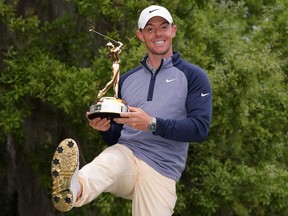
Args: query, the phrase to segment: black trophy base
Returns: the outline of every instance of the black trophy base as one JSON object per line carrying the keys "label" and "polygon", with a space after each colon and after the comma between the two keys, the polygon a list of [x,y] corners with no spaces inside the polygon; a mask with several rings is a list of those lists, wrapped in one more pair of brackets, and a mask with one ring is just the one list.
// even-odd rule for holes
{"label": "black trophy base", "polygon": [[106,118],[112,122],[110,123],[115,123],[113,119],[116,118],[121,118],[120,114],[118,113],[101,112],[100,112],[96,112],[94,113],[90,113],[88,116],[89,119],[91,120],[98,117],[102,119],[105,118]]}

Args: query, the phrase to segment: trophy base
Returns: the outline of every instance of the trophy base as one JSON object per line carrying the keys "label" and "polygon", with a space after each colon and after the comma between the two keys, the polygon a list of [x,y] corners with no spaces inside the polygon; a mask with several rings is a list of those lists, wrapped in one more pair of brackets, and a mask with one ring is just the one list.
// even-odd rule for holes
{"label": "trophy base", "polygon": [[113,119],[116,118],[121,118],[120,113],[124,112],[128,112],[128,108],[126,104],[122,99],[118,99],[113,97],[103,97],[97,101],[97,103],[91,105],[90,108],[90,113],[87,117],[91,120],[97,117],[101,118],[106,118],[112,121],[111,122],[111,123],[115,123]]}

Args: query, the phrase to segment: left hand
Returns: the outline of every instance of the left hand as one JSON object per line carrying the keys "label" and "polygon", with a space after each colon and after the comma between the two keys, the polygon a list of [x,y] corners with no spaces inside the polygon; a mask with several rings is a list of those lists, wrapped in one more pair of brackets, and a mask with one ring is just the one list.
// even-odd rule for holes
{"label": "left hand", "polygon": [[101,118],[98,117],[91,120],[88,117],[90,113],[91,112],[87,112],[86,115],[87,118],[90,126],[94,129],[100,131],[105,131],[109,130],[110,126],[110,120],[106,118],[101,119]]}
{"label": "left hand", "polygon": [[119,124],[125,124],[135,129],[140,130],[148,130],[147,127],[148,124],[152,121],[152,117],[150,116],[140,108],[132,107],[128,107],[128,112],[125,112],[121,113],[121,117],[123,118],[114,118],[114,121]]}

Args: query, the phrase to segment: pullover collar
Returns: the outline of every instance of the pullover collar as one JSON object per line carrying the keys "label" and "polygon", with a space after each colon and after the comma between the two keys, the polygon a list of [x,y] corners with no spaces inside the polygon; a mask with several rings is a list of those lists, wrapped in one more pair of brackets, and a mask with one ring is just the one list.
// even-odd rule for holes
{"label": "pullover collar", "polygon": [[158,72],[161,68],[170,67],[172,63],[173,65],[178,63],[180,58],[180,56],[179,51],[178,53],[177,51],[173,53],[173,55],[165,59],[162,59],[161,62],[160,66],[156,70],[150,65],[149,65],[147,61],[148,61],[148,55],[144,56],[142,60],[140,62],[143,66],[153,73],[154,70],[154,73]]}

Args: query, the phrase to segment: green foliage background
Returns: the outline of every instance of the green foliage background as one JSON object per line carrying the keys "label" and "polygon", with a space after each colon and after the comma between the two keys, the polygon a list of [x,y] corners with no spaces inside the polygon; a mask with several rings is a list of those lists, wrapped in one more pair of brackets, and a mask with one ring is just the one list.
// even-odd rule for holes
{"label": "green foliage background", "polygon": [[[104,48],[107,41],[88,31],[91,27],[125,44],[122,56],[122,72],[138,65],[140,60],[145,53],[145,48],[135,36],[138,16],[142,9],[151,4],[159,4],[167,7],[173,15],[178,31],[174,43],[174,50],[178,50],[184,59],[202,67],[206,70],[210,78],[213,90],[213,118],[208,140],[203,143],[193,143],[190,148],[186,169],[178,185],[178,199],[174,215],[236,215],[240,216],[257,215],[288,215],[288,174],[287,170],[288,124],[288,99],[287,95],[288,57],[288,2],[284,0],[233,1],[167,0],[158,1],[106,0],[67,0],[60,4],[69,5],[70,10],[65,10],[53,17],[47,15],[47,7],[38,8],[31,6],[19,11],[21,1],[6,1],[0,0],[1,47],[0,80],[0,131],[1,153],[0,176],[4,178],[10,165],[6,158],[5,147],[8,139],[11,135],[16,143],[17,154],[31,165],[45,191],[48,200],[51,194],[50,161],[57,144],[65,136],[73,137],[81,144],[81,165],[90,161],[106,146],[99,135],[88,126],[85,114],[90,105],[95,100],[98,90],[103,87],[110,77],[110,63]],[[90,204],[78,209],[74,209],[65,215],[131,215],[130,202],[108,194],[104,194]],[[56,122],[61,131],[57,136],[41,137],[41,141],[28,142],[26,124],[36,115],[40,115],[50,125]],[[0,205],[4,212],[10,212],[8,203]],[[45,128],[48,134],[54,134],[49,128]]]}

